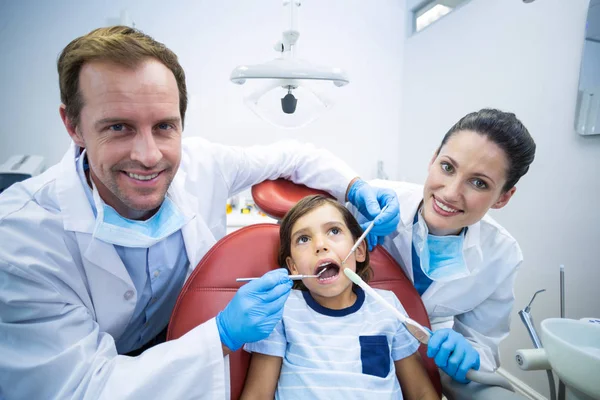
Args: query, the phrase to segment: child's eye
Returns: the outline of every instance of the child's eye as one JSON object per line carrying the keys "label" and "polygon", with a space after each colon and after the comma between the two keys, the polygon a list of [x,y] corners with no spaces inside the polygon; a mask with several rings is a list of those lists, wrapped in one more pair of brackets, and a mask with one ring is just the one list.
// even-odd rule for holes
{"label": "child's eye", "polygon": [[297,243],[300,244],[307,243],[309,240],[308,236],[302,235],[304,236],[300,236],[297,240]]}
{"label": "child's eye", "polygon": [[339,235],[337,234],[341,233],[341,230],[339,228],[335,227],[330,229],[330,233],[334,235]]}

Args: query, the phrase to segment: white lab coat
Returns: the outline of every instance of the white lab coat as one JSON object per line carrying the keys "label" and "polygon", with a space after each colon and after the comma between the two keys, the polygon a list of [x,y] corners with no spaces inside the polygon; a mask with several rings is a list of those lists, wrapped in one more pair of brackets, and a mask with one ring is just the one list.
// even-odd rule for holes
{"label": "white lab coat", "polygon": [[[509,334],[510,318],[514,301],[513,287],[516,273],[522,261],[522,253],[516,240],[502,227],[487,215],[478,222],[468,227],[463,248],[463,253],[470,275],[466,277],[443,283],[433,282],[421,297],[426,308],[434,330],[453,325],[453,329],[465,336],[480,354],[481,370],[494,371],[499,365],[498,344]],[[404,182],[374,181],[372,185],[393,188],[399,197],[401,220],[396,231],[386,238],[383,246],[402,266],[407,277],[414,281],[412,267],[412,227],[414,217],[423,198],[423,186]]]}
{"label": "white lab coat", "polygon": [[[154,347],[135,358],[117,355],[115,343],[128,324],[136,305],[136,290],[114,247],[93,238],[94,216],[75,168],[75,146],[72,145],[62,161],[43,174],[11,187],[0,196],[0,387],[7,399],[224,399],[229,397],[228,358],[223,357],[220,339],[214,318],[197,327],[179,339]],[[188,275],[206,253],[225,233],[225,204],[228,197],[263,180],[284,177],[314,187],[326,189],[343,202],[347,186],[355,174],[331,153],[295,142],[289,142],[243,149],[212,144],[198,138],[183,139],[182,163],[168,192],[180,209],[193,219],[181,229],[190,265]]]}

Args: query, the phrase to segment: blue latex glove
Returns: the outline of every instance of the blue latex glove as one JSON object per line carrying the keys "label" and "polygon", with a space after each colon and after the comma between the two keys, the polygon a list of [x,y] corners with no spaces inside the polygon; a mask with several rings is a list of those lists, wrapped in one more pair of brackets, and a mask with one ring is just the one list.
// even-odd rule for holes
{"label": "blue latex glove", "polygon": [[469,383],[470,381],[466,379],[466,373],[471,369],[479,370],[480,364],[480,358],[479,354],[465,338],[459,333],[451,329],[442,329],[433,333],[428,343],[427,353],[428,357],[434,358],[436,365],[455,380],[461,383]]}
{"label": "blue latex glove", "polygon": [[236,351],[245,343],[258,341],[268,337],[282,317],[284,305],[291,290],[293,282],[288,276],[288,270],[281,268],[267,273],[259,279],[250,282],[241,287],[227,306],[217,315],[216,320],[221,342],[231,350]]}
{"label": "blue latex glove", "polygon": [[[350,187],[348,194],[348,199],[369,222],[361,224],[364,231],[371,221],[375,220],[375,224],[367,237],[368,246],[370,251],[378,244],[383,244],[384,237],[388,235],[394,231],[399,223],[400,217],[399,202],[396,194],[392,189],[372,187],[364,181],[359,179]],[[381,208],[388,206],[385,212],[381,213]]]}

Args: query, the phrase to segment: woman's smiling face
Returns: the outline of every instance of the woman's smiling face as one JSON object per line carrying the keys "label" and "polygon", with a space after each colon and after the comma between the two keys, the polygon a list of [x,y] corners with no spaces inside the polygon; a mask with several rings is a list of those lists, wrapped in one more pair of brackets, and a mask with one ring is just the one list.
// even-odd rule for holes
{"label": "woman's smiling face", "polygon": [[424,186],[423,215],[431,234],[440,236],[458,233],[462,229],[479,221],[490,208],[500,208],[506,205],[515,191],[514,187],[505,192],[501,192],[506,182],[506,175],[509,167],[507,157],[502,149],[483,135],[468,129],[454,133],[433,158],[429,166],[429,173]]}

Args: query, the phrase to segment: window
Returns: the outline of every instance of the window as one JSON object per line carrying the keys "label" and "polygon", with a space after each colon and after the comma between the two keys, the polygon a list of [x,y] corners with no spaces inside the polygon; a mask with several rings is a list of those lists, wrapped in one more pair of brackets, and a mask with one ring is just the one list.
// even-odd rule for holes
{"label": "window", "polygon": [[412,25],[411,34],[418,32],[425,28],[464,3],[465,3],[469,0],[437,0],[421,1],[409,0],[408,2],[410,14],[412,16],[411,27]]}

